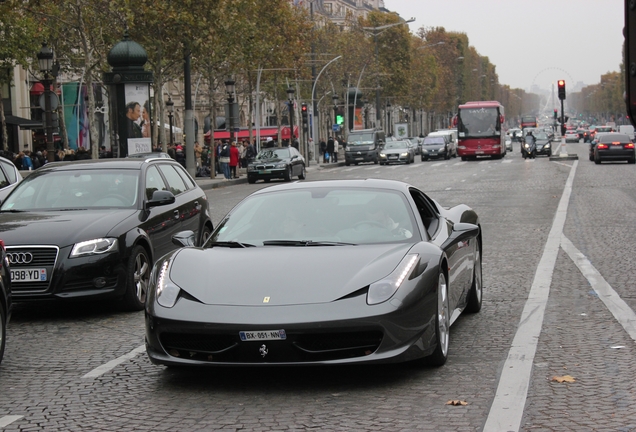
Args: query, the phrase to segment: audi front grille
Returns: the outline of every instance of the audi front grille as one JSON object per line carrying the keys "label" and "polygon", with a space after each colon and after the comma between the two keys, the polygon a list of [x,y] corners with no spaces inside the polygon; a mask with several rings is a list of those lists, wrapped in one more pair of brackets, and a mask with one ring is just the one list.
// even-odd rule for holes
{"label": "audi front grille", "polygon": [[16,293],[23,292],[44,292],[49,288],[52,278],[59,250],[59,247],[45,246],[30,246],[26,247],[16,246],[6,246],[7,256],[10,262],[10,267],[14,269],[27,268],[46,268],[47,272],[47,281],[19,282],[12,284],[12,291]]}

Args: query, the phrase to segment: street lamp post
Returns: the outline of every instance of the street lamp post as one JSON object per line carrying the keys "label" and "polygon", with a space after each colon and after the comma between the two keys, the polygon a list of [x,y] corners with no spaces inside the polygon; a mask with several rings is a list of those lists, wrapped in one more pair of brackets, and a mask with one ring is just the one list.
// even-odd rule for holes
{"label": "street lamp post", "polygon": [[332,96],[333,104],[333,108],[334,114],[333,121],[333,125],[336,125],[337,123],[337,118],[338,100],[339,98],[337,94],[335,94]]}
{"label": "street lamp post", "polygon": [[171,147],[174,143],[173,136],[173,123],[174,103],[169,95],[169,99],[166,103],[166,108],[168,113],[169,121],[169,127],[170,129],[169,133],[170,139],[170,143]]}
{"label": "street lamp post", "polygon": [[386,109],[387,119],[386,126],[386,130],[387,134],[391,135],[391,106],[390,102],[387,102]]}
{"label": "street lamp post", "polygon": [[363,119],[364,125],[364,129],[367,129],[368,127],[368,105],[367,107],[368,100],[365,98],[364,97],[361,101],[363,105],[364,121]]}
{"label": "street lamp post", "polygon": [[54,56],[53,50],[44,42],[40,51],[37,55],[39,68],[44,77],[42,83],[44,87],[45,107],[45,125],[47,149],[47,158],[48,162],[55,162],[55,150],[53,132],[53,120],[51,99],[52,97],[51,89],[52,81],[50,75],[49,75],[53,68]]}
{"label": "street lamp post", "polygon": [[[406,21],[374,27],[363,27],[364,30],[370,31],[374,38],[375,50],[374,55],[376,66],[377,68],[378,64],[379,51],[378,44],[378,36],[382,33],[390,28],[398,25],[407,24],[416,20],[412,18]],[[380,104],[380,93],[379,72],[376,76],[376,122],[378,125],[381,123]]]}
{"label": "street lamp post", "polygon": [[293,119],[294,112],[294,95],[295,91],[292,87],[288,87],[286,91],[288,98],[288,108],[290,128],[290,135],[289,146],[293,146],[294,134],[294,117]]}
{"label": "street lamp post", "polygon": [[234,99],[235,81],[230,78],[225,81],[228,105],[228,118],[226,119],[226,123],[229,123],[229,129],[230,145],[235,141],[234,132],[234,108],[233,110]]}

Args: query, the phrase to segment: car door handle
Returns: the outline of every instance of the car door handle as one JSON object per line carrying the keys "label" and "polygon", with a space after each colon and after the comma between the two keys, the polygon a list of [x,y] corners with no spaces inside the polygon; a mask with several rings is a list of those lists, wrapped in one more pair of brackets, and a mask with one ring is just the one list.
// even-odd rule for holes
{"label": "car door handle", "polygon": [[180,214],[178,209],[173,211],[175,212],[174,213],[175,219],[179,219],[180,218]]}
{"label": "car door handle", "polygon": [[198,201],[195,201],[194,204],[195,209],[199,210],[201,207],[201,206]]}

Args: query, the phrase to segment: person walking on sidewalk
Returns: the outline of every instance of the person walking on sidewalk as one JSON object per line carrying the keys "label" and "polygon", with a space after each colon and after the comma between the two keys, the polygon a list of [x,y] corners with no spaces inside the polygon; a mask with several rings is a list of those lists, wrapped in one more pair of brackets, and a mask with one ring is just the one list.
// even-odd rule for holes
{"label": "person walking on sidewalk", "polygon": [[219,157],[219,161],[222,171],[224,175],[224,181],[230,180],[230,170],[229,166],[230,160],[230,146],[227,140],[224,140],[220,147]]}
{"label": "person walking on sidewalk", "polygon": [[322,155],[323,163],[327,163],[326,158],[327,145],[323,137],[320,138],[319,146],[319,150],[321,157]]}
{"label": "person walking on sidewalk", "polygon": [[237,146],[237,142],[232,142],[230,149],[230,160],[229,164],[230,170],[230,178],[236,179],[240,177],[237,174],[237,167],[239,163],[240,157],[240,152]]}
{"label": "person walking on sidewalk", "polygon": [[339,146],[339,142],[338,140],[334,138],[334,148],[331,160],[332,163],[337,163],[338,161]]}
{"label": "person walking on sidewalk", "polygon": [[333,137],[329,135],[327,143],[326,152],[325,163],[330,163],[328,162],[332,161],[334,151],[334,147],[335,143]]}

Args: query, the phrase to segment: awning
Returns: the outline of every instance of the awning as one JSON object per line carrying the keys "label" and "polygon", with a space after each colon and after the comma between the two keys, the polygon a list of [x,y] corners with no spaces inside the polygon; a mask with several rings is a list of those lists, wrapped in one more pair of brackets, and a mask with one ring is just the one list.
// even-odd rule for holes
{"label": "awning", "polygon": [[[278,128],[266,127],[268,128],[260,128],[260,136],[262,140],[268,137],[276,139],[278,135]],[[229,131],[223,130],[214,130],[214,140],[225,139],[229,139],[230,137]],[[245,128],[234,133],[236,139],[249,139],[249,129]],[[281,139],[290,139],[290,126],[283,126],[281,129]],[[294,127],[294,137],[298,139],[299,131],[297,124]],[[210,130],[204,136],[205,141],[210,141]],[[252,129],[253,137],[257,136],[257,131],[255,128]]]}
{"label": "awning", "polygon": [[23,129],[41,129],[43,126],[41,121],[38,121],[24,118],[11,115],[7,115],[5,118],[5,124],[16,125]]}

